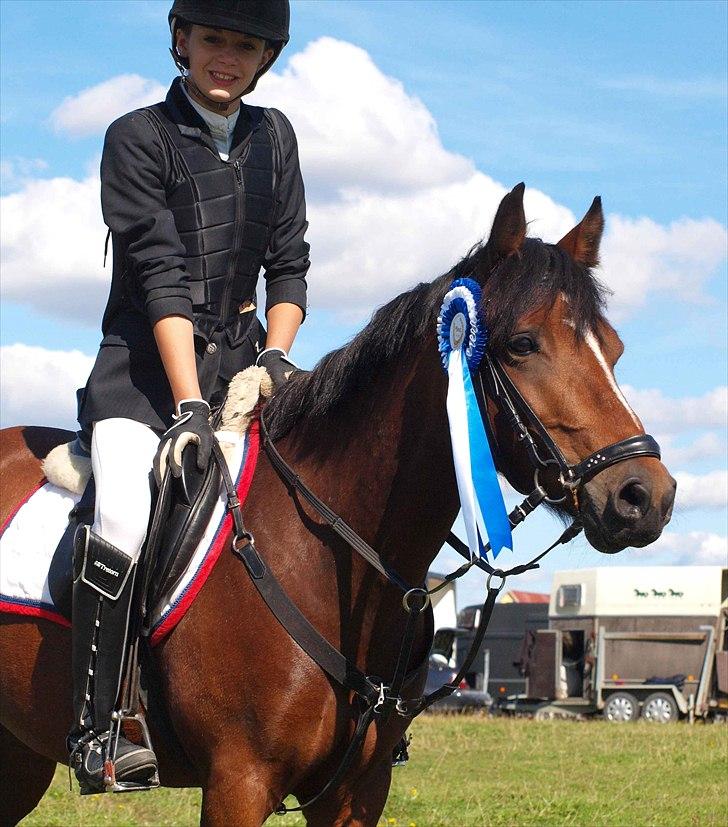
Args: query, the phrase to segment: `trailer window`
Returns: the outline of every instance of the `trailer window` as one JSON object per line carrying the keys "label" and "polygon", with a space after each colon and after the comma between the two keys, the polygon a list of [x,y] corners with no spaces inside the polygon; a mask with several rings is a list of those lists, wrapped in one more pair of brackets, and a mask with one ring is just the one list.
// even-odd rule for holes
{"label": "trailer window", "polygon": [[477,606],[470,606],[460,611],[457,617],[458,623],[458,627],[473,629],[477,627],[480,621],[481,609]]}
{"label": "trailer window", "polygon": [[570,584],[560,586],[557,595],[557,600],[558,608],[579,608],[582,604],[582,584]]}
{"label": "trailer window", "polygon": [[435,635],[431,652],[432,655],[440,655],[449,661],[453,655],[453,642],[455,637],[455,633],[453,629],[444,628],[438,630]]}

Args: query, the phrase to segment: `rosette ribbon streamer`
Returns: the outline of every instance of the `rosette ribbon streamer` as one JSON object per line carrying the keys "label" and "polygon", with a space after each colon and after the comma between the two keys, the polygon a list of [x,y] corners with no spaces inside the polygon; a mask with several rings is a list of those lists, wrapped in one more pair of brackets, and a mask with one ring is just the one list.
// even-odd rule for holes
{"label": "rosette ribbon streamer", "polygon": [[484,354],[487,341],[487,331],[477,312],[482,289],[472,279],[455,279],[444,299],[438,319],[438,343],[443,366],[448,375],[447,409],[457,484],[471,557],[486,556],[485,537],[489,541],[494,559],[504,547],[512,550],[511,528],[470,373],[476,371]]}

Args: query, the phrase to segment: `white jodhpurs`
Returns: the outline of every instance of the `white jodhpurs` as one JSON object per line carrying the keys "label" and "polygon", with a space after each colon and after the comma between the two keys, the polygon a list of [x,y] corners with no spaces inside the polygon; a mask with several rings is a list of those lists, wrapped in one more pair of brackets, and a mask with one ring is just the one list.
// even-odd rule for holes
{"label": "white jodhpurs", "polygon": [[160,437],[148,426],[127,418],[111,418],[95,422],[92,433],[91,456],[96,489],[95,518],[92,531],[137,561],[145,537],[151,509],[150,473]]}

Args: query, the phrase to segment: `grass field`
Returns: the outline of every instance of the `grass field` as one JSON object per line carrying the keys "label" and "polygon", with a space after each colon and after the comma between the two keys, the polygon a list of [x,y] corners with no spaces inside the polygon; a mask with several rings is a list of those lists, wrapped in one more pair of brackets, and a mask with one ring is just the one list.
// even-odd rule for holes
{"label": "grass field", "polygon": [[[627,827],[673,825],[677,827],[726,827],[728,823],[728,726],[675,724],[663,726],[636,723],[622,726],[600,722],[533,721],[475,717],[426,716],[414,721],[410,764],[395,770],[391,794],[380,824],[384,827],[462,827],[486,825],[578,825],[582,827]],[[103,825],[191,827],[199,822],[199,791],[161,789],[141,794],[83,798],[68,791],[66,768],[59,768],[53,785],[35,812],[21,823],[25,827],[93,827]],[[286,826],[305,824],[302,817],[270,817],[268,824]]]}

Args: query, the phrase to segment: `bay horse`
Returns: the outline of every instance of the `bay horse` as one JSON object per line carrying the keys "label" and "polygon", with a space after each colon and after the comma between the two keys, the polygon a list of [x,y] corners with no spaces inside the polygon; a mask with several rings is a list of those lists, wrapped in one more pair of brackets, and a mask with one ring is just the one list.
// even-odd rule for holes
{"label": "bay horse", "polygon": [[[310,374],[295,375],[265,411],[266,423],[279,451],[323,501],[331,506],[410,583],[422,583],[459,510],[446,410],[446,376],[439,361],[435,333],[438,311],[453,277],[469,276],[483,287],[481,308],[489,333],[488,348],[569,463],[576,463],[602,447],[645,432],[614,381],[613,367],[624,348],[603,314],[603,292],[593,276],[604,222],[599,198],[579,224],[555,246],[527,236],[521,183],[501,200],[489,238],[446,274],[400,295],[377,311],[366,328],[347,345],[325,356]],[[335,771],[351,736],[356,713],[350,694],[338,688],[294,642],[263,604],[239,558],[224,552],[184,619],[150,657],[159,692],[147,712],[164,785],[202,787],[201,823],[209,827],[261,825],[289,792],[304,801],[319,792]],[[243,511],[261,556],[311,623],[366,675],[392,675],[404,618],[401,593],[358,557],[280,477],[263,452]],[[4,616],[0,636],[0,763],[2,824],[14,824],[35,807],[52,780],[56,762],[67,763],[65,739],[71,717],[70,634],[44,619]],[[657,457],[628,458],[599,472],[565,499],[556,471],[541,480],[564,518],[579,518],[593,547],[605,553],[654,542],[671,516],[675,483]],[[391,755],[410,721],[395,714],[369,729],[361,751],[340,782],[304,812],[309,825],[375,825],[385,805],[391,780]],[[2,520],[41,477],[40,459],[71,433],[27,426],[2,432]],[[519,492],[532,490],[533,470],[522,442],[512,433],[495,397],[487,398],[488,429],[498,469]],[[411,663],[422,663],[420,682],[409,687],[414,696],[424,684],[430,630],[423,619],[414,638]]]}

